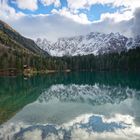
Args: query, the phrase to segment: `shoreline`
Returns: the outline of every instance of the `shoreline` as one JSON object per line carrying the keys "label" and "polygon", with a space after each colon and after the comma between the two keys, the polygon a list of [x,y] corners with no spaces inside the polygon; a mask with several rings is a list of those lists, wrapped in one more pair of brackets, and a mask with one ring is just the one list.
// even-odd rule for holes
{"label": "shoreline", "polygon": [[19,70],[12,68],[8,68],[10,69],[1,69],[0,72],[0,76],[12,76],[10,77],[16,76],[20,74],[22,74],[26,76],[32,76],[36,74],[44,74],[57,73],[62,72],[67,73],[72,71],[70,69],[62,70],[39,70],[39,71],[32,69],[24,69],[23,71],[19,71]]}
{"label": "shoreline", "polygon": [[33,70],[25,70],[23,71],[23,75],[27,76],[31,76],[37,74],[45,74],[58,73],[60,72],[67,73],[72,71],[69,69],[65,69],[67,70],[39,70],[41,71]]}
{"label": "shoreline", "polygon": [[115,70],[77,70],[79,71],[75,70],[69,70],[71,69],[62,70],[41,70],[37,71],[37,70],[30,68],[32,69],[25,69],[22,71],[23,70],[19,70],[12,68],[8,68],[10,69],[0,69],[0,76],[3,77],[1,76],[15,77],[21,74],[22,75],[29,77],[37,74],[48,74],[59,73],[63,73],[78,72],[88,72],[86,71],[93,72],[127,72],[125,73],[130,72],[139,72],[139,70],[117,70],[119,69]]}

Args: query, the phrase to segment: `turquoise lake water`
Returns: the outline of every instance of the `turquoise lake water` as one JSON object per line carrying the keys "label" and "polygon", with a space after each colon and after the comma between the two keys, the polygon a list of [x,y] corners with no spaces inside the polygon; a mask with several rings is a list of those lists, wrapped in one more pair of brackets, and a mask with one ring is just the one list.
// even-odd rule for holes
{"label": "turquoise lake water", "polygon": [[102,72],[74,72],[72,73],[67,73],[40,75],[29,77],[20,76],[14,77],[0,77],[0,140],[94,140],[140,140],[140,74],[136,73]]}

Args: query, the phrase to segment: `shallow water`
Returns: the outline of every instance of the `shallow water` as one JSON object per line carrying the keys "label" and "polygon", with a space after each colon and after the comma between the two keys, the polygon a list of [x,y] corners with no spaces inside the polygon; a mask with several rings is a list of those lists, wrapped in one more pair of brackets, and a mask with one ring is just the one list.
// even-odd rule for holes
{"label": "shallow water", "polygon": [[28,78],[22,76],[14,77],[0,77],[0,124],[1,122],[0,131],[0,140],[50,140],[48,139],[57,140],[94,140],[140,140],[140,73],[112,73],[102,72],[98,73],[90,72],[82,72],[76,73],[75,73],[44,75],[40,75]]}

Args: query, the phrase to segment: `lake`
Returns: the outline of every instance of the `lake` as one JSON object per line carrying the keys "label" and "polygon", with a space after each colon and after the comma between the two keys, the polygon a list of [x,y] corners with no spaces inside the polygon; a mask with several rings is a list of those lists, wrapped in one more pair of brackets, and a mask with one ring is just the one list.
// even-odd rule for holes
{"label": "lake", "polygon": [[140,140],[140,73],[136,73],[128,72],[130,73],[110,72],[72,72],[70,73],[63,73],[43,75],[39,75],[31,77],[18,76],[16,77],[0,77],[0,140],[94,140]]}

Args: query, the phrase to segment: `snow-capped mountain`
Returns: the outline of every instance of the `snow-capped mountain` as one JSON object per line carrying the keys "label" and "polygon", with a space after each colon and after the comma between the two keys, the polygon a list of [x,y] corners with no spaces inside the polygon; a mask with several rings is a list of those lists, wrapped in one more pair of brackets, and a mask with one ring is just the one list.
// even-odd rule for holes
{"label": "snow-capped mountain", "polygon": [[96,32],[92,32],[84,36],[78,36],[66,38],[60,38],[54,43],[52,43],[46,40],[47,39],[40,40],[42,39],[37,39],[36,44],[53,56],[59,56],[59,57],[64,56],[68,56],[85,55],[92,54],[96,55],[100,54],[117,52],[119,53],[123,51],[126,51],[133,48],[137,47],[140,43],[140,36],[138,36],[134,39],[132,38],[128,38],[118,33],[114,33],[106,34]]}

